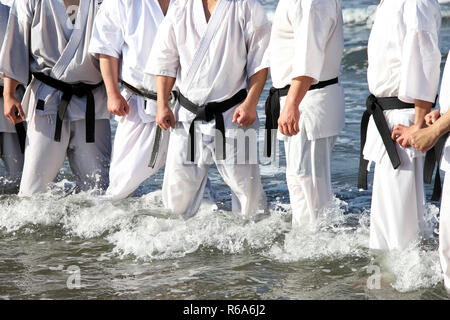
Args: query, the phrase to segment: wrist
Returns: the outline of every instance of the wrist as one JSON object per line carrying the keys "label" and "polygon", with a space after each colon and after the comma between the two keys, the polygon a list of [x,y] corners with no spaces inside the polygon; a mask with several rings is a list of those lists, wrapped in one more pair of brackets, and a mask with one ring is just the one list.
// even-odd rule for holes
{"label": "wrist", "polygon": [[286,101],[284,108],[288,111],[293,112],[293,111],[297,111],[299,108],[300,107],[296,104],[289,101]]}
{"label": "wrist", "polygon": [[414,128],[421,129],[426,127],[426,122],[422,120],[422,121],[414,123],[412,126]]}
{"label": "wrist", "polygon": [[447,131],[445,127],[444,128],[438,120],[436,123],[429,127],[428,127],[430,131],[434,138],[438,138],[446,133]]}
{"label": "wrist", "polygon": [[4,99],[7,100],[16,99],[15,94],[13,93],[4,91],[3,96]]}
{"label": "wrist", "polygon": [[164,111],[168,109],[170,109],[168,102],[164,101],[160,102],[157,102],[157,110],[160,111]]}
{"label": "wrist", "polygon": [[255,111],[256,113],[257,108],[258,100],[254,101],[254,99],[247,98],[241,105],[243,107],[247,110],[250,111]]}
{"label": "wrist", "polygon": [[119,89],[118,87],[114,89],[110,89],[108,90],[107,88],[107,95],[109,99],[113,99],[120,98],[121,96],[121,94]]}

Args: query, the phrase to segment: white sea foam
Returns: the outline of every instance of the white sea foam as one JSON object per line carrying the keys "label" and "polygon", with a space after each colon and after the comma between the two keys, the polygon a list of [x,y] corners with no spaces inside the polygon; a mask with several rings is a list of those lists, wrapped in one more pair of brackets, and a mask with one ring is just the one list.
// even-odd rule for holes
{"label": "white sea foam", "polygon": [[[346,25],[365,25],[370,28],[372,26],[377,6],[373,5],[362,8],[346,8],[342,10],[344,23]],[[450,9],[447,7],[442,7],[441,10],[442,19],[444,20],[450,18]],[[442,4],[450,3],[450,0],[440,0],[439,2]]]}
{"label": "white sea foam", "polygon": [[391,285],[393,288],[400,292],[408,292],[424,288],[430,288],[442,281],[443,277],[439,259],[438,251],[427,251],[419,249],[417,246],[413,246],[407,250],[400,252],[393,252],[385,256],[381,265],[381,270],[387,270],[388,274],[392,274],[394,279]]}
{"label": "white sea foam", "polygon": [[363,8],[346,8],[342,10],[343,12],[343,16],[344,24],[364,25],[365,24],[369,26],[371,26],[373,22],[374,15],[376,11],[377,6],[372,5],[374,6],[370,6]]}
{"label": "white sea foam", "polygon": [[[284,243],[278,244],[274,244],[266,254],[271,258],[283,262],[290,262],[308,259],[321,259],[327,257],[360,256],[367,255],[368,235],[367,219],[364,215],[359,218],[345,213],[346,203],[335,198],[333,203],[328,209],[324,211],[320,219],[319,228],[318,232],[305,229],[294,229],[286,235]],[[359,220],[359,227],[354,227],[348,224],[349,219]]]}
{"label": "white sea foam", "polygon": [[267,218],[257,222],[243,221],[237,214],[222,211],[212,212],[207,206],[200,209],[199,213],[193,218],[186,220],[179,218],[168,219],[150,216],[143,216],[108,237],[109,241],[115,245],[114,251],[122,256],[132,256],[142,259],[158,259],[177,258],[204,248],[219,250],[225,253],[240,253],[246,250],[257,250],[269,247],[274,243],[276,238],[286,230],[285,213],[281,212],[274,212]]}

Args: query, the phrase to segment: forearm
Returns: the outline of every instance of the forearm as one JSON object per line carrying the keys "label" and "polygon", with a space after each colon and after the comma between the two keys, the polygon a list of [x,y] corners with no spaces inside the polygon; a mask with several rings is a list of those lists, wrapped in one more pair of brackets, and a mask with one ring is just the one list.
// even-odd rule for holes
{"label": "forearm", "polygon": [[449,110],[436,121],[431,127],[437,136],[440,137],[450,131],[450,110]]}
{"label": "forearm", "polygon": [[415,103],[415,116],[414,125],[419,127],[421,128],[425,126],[425,116],[429,113],[430,113],[432,107],[432,103],[430,102],[425,101],[421,100],[415,100],[414,105]]}
{"label": "forearm", "polygon": [[157,96],[157,105],[158,109],[169,107],[169,102],[170,94],[172,90],[176,80],[176,78],[165,76],[157,76],[156,78]]}
{"label": "forearm", "polygon": [[313,78],[304,76],[302,76],[293,79],[286,99],[286,106],[294,108],[298,108],[301,102],[308,91],[313,81]]}
{"label": "forearm", "polygon": [[249,80],[249,91],[246,100],[250,106],[256,110],[258,102],[265,85],[267,78],[268,73],[268,69],[262,69],[253,75]]}
{"label": "forearm", "polygon": [[3,95],[5,98],[14,97],[16,89],[19,83],[15,80],[11,78],[5,77],[4,78],[4,86]]}
{"label": "forearm", "polygon": [[105,86],[107,93],[109,97],[116,95],[120,95],[120,91],[118,81],[119,83],[119,59],[111,56],[100,54],[100,68]]}

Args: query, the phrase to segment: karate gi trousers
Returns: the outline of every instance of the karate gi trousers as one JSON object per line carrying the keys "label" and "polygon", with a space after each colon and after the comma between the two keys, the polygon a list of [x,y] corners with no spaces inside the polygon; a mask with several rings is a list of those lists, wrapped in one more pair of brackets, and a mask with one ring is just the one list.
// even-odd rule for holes
{"label": "karate gi trousers", "polygon": [[163,167],[166,161],[168,144],[169,143],[170,131],[162,131],[162,136],[157,159],[154,168],[148,166],[150,161],[154,143],[157,126],[156,122],[143,122],[137,110],[139,106],[135,103],[138,99],[131,99],[129,103],[130,109],[129,114],[119,120],[114,142],[110,172],[110,184],[106,192],[105,196],[112,201],[117,201],[128,197],[138,188],[140,184],[157,172]]}
{"label": "karate gi trousers", "polygon": [[321,212],[329,203],[332,198],[331,179],[331,152],[337,138],[337,136],[330,137],[313,140],[308,140],[304,125],[301,130],[297,135],[283,138],[285,142],[286,168],[286,178],[289,191],[292,214],[292,225],[294,229],[299,228],[304,228],[315,229]]}
{"label": "karate gi trousers", "polygon": [[22,153],[20,148],[18,135],[15,133],[0,132],[0,158],[3,162],[5,171],[4,175],[8,182],[19,185],[20,180],[22,172],[24,157]]}
{"label": "karate gi trousers", "polygon": [[[236,198],[232,202],[233,211],[240,212],[244,218],[250,219],[259,214],[265,213],[266,207],[266,198],[262,187],[259,167],[259,163],[236,164],[229,161],[228,156],[232,159],[241,159],[239,152],[235,139],[226,137],[227,161],[216,161],[214,136],[206,135],[196,135],[196,148],[199,152],[201,160],[196,163],[189,163],[187,159],[189,136],[182,123],[179,122],[171,134],[168,151],[163,187],[163,201],[165,206],[175,213],[188,217],[195,215],[203,198],[208,179],[208,172],[211,162],[214,161],[220,174],[229,187]],[[258,157],[257,157],[249,156],[250,159]]]}
{"label": "karate gi trousers", "polygon": [[439,224],[439,252],[441,264],[443,270],[444,276],[444,283],[446,288],[450,293],[450,173],[450,139],[447,139],[446,145],[444,149],[441,167],[441,169],[445,171],[445,177],[443,187],[441,203]]}
{"label": "karate gi trousers", "polygon": [[62,127],[61,142],[54,141],[56,115],[35,115],[28,123],[28,127],[23,174],[19,192],[19,196],[30,196],[46,191],[49,184],[55,179],[67,156],[73,174],[75,178],[78,191],[85,191],[96,188],[102,190],[106,189],[109,183],[108,175],[111,150],[111,134],[110,123],[108,119],[95,120],[95,143],[86,143],[85,126],[85,120],[70,121],[64,119]]}

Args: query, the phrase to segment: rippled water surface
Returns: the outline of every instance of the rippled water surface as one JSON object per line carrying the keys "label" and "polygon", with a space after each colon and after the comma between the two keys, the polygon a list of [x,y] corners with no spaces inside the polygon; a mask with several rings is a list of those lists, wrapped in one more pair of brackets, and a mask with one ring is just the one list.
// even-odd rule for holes
{"label": "rippled water surface", "polygon": [[[427,213],[430,236],[402,253],[385,254],[368,251],[368,229],[370,210],[370,191],[360,193],[356,187],[359,147],[359,124],[367,91],[366,76],[366,51],[371,19],[377,0],[343,0],[345,27],[345,54],[341,79],[346,93],[346,126],[334,148],[332,173],[335,201],[323,216],[319,233],[302,230],[294,234],[290,232],[290,211],[288,193],[284,178],[284,155],[281,149],[281,166],[262,165],[262,179],[270,204],[271,216],[258,222],[245,222],[231,212],[230,192],[213,168],[210,173],[219,200],[218,207],[205,203],[196,217],[184,220],[164,210],[161,201],[162,172],[142,185],[135,197],[115,204],[99,202],[93,193],[72,194],[73,182],[67,163],[52,191],[33,199],[20,199],[10,191],[0,197],[0,299],[55,299],[85,298],[150,299],[218,299],[222,298],[257,299],[449,299],[443,287],[438,255],[436,227],[438,216],[438,203],[429,203]],[[441,1],[443,14],[442,43],[443,63],[450,48],[450,6]],[[265,0],[264,4],[270,19],[273,15],[277,1]],[[371,291],[374,275],[380,273],[380,289]],[[263,94],[265,99],[271,84],[269,80]],[[68,289],[77,285],[78,273],[81,289]],[[264,119],[262,101],[259,115]],[[2,188],[8,187],[2,180]]]}

